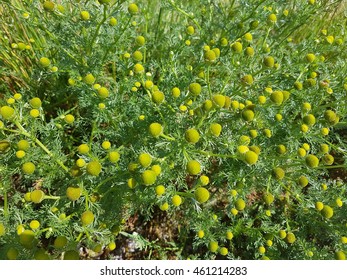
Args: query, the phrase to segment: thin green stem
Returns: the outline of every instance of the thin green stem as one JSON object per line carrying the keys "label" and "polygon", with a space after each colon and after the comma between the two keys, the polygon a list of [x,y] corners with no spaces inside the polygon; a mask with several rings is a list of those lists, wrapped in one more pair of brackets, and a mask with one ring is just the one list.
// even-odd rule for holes
{"label": "thin green stem", "polygon": [[[148,24],[150,16],[148,11],[150,10],[150,5],[151,1],[148,1],[147,10],[147,12],[145,18],[145,33],[147,36],[148,32]],[[146,61],[147,54],[146,52],[147,48],[145,46],[143,53],[143,62],[145,65]]]}
{"label": "thin green stem", "polygon": [[297,163],[293,164],[287,164],[281,166],[284,168],[293,167],[297,167],[302,166],[302,163]]}
{"label": "thin green stem", "polygon": [[291,228],[287,219],[286,220],[287,230],[290,231],[291,231]]}
{"label": "thin green stem", "polygon": [[194,194],[193,193],[185,192],[175,192],[175,194],[177,194],[183,197],[193,198],[194,196]]}
{"label": "thin green stem", "polygon": [[210,83],[210,65],[208,65],[207,70],[207,76],[206,81],[208,88],[209,96],[212,102],[212,93]]}
{"label": "thin green stem", "polygon": [[[154,108],[157,113],[159,114],[164,126],[166,125],[165,117],[163,115],[159,108],[156,104],[154,104]],[[152,95],[151,93],[147,88],[146,91],[149,97],[150,102],[154,102],[152,100]],[[143,83],[144,85],[144,82]]]}
{"label": "thin green stem", "polygon": [[270,185],[272,177],[271,174],[268,179],[267,187],[266,192],[269,193],[270,187],[271,183]]}
{"label": "thin green stem", "polygon": [[253,77],[255,77],[266,70],[266,68],[265,67],[261,67],[259,70],[253,73],[252,74]]}
{"label": "thin green stem", "polygon": [[118,177],[120,175],[115,175],[110,177],[109,177],[100,182],[95,189],[95,191],[98,191],[100,187],[109,181],[110,181]]}
{"label": "thin green stem", "polygon": [[83,194],[85,198],[85,205],[87,212],[89,209],[89,196],[87,192],[88,191],[83,191]]}
{"label": "thin green stem", "polygon": [[114,60],[112,63],[112,77],[114,80],[115,82],[117,77],[117,72],[116,63]]}
{"label": "thin green stem", "polygon": [[100,29],[102,25],[107,19],[107,9],[106,5],[104,5],[103,9],[103,18],[99,23],[97,26],[97,27],[90,43],[88,47],[87,53],[90,55],[94,46],[97,36],[99,35]]}
{"label": "thin green stem", "polygon": [[[254,15],[259,7],[261,5],[268,0],[261,0],[263,1],[259,1],[252,11],[249,14],[246,18],[241,21],[244,22],[245,22],[253,17],[254,17]],[[234,6],[234,2],[236,1],[232,1],[232,3],[231,7],[233,7]]]}
{"label": "thin green stem", "polygon": [[327,169],[342,168],[347,168],[347,165],[343,164],[344,165],[337,165],[323,166],[319,166],[314,169]]}
{"label": "thin green stem", "polygon": [[271,27],[268,28],[268,29],[265,37],[262,44],[262,47],[265,47],[266,41],[268,37],[271,30]]}
{"label": "thin green stem", "polygon": [[[41,141],[36,138],[35,139],[35,143],[41,147],[50,157],[54,158],[54,157],[53,153],[49,150],[48,149]],[[56,163],[63,169],[67,172],[69,172],[69,170],[63,163],[63,162],[58,159],[55,159]]]}
{"label": "thin green stem", "polygon": [[203,124],[205,119],[206,119],[207,115],[205,112],[204,114],[201,118],[199,122],[196,127],[196,128],[200,128]]}
{"label": "thin green stem", "polygon": [[142,84],[145,89],[146,92],[150,100],[152,100],[152,95],[150,91],[146,88],[145,87],[145,82],[143,78],[142,79]]}
{"label": "thin green stem", "polygon": [[90,147],[93,141],[94,135],[96,128],[96,121],[94,120],[92,124],[92,129],[89,141],[89,145]]}
{"label": "thin green stem", "polygon": [[62,197],[58,196],[46,196],[45,194],[44,199],[54,200],[58,200]]}
{"label": "thin green stem", "polygon": [[175,141],[176,139],[167,135],[163,134],[160,135],[160,136],[166,139],[171,141]]}
{"label": "thin green stem", "polygon": [[182,150],[184,156],[187,161],[189,161],[191,158],[187,152],[184,146]]}
{"label": "thin green stem", "polygon": [[83,235],[83,233],[81,232],[76,239],[76,242],[79,242],[81,239]]}
{"label": "thin green stem", "polygon": [[155,41],[157,41],[159,33],[160,33],[159,31],[161,23],[162,13],[162,7],[161,8],[160,6],[159,13],[156,26],[155,37]]}
{"label": "thin green stem", "polygon": [[200,25],[193,16],[189,14],[185,11],[177,6],[176,3],[173,2],[175,1],[169,0],[169,2],[171,5],[173,7],[179,12],[193,21],[194,23],[199,29],[200,30],[202,29]]}
{"label": "thin green stem", "polygon": [[91,240],[91,237],[88,231],[85,231],[85,233],[88,239]]}
{"label": "thin green stem", "polygon": [[226,158],[232,158],[236,159],[237,157],[236,155],[220,154],[216,154],[208,151],[200,150],[193,150],[193,152],[199,153],[205,155],[213,157]]}
{"label": "thin green stem", "polygon": [[46,228],[45,228],[39,231],[39,233],[43,233],[47,231],[52,231],[52,228],[50,227]]}
{"label": "thin green stem", "polygon": [[220,90],[220,94],[223,94],[226,88],[229,84],[230,82],[230,78],[227,78],[224,84],[223,85],[222,89]]}
{"label": "thin green stem", "polygon": [[21,134],[21,132],[19,131],[6,128],[1,128],[1,130],[2,130],[14,133],[19,134]]}
{"label": "thin green stem", "polygon": [[15,125],[19,128],[21,134],[29,138],[33,139],[36,144],[43,150],[52,158],[56,161],[56,162],[64,171],[69,172],[69,169],[65,166],[63,162],[56,158],[55,157],[53,153],[38,139],[34,136],[27,132],[23,127],[18,121],[15,121]]}
{"label": "thin green stem", "polygon": [[307,73],[307,68],[308,70],[307,66],[309,65],[308,63],[306,67],[305,65],[305,67],[300,73],[296,80],[296,81],[300,81],[299,80],[306,71]]}
{"label": "thin green stem", "polygon": [[9,213],[8,199],[7,192],[8,191],[4,190],[3,198],[4,202],[4,216],[7,217],[8,217]]}

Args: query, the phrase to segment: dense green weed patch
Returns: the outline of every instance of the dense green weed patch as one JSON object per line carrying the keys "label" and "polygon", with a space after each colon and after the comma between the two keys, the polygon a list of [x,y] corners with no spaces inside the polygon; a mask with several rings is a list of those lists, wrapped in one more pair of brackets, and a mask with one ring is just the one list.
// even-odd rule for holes
{"label": "dense green weed patch", "polygon": [[[142,1],[133,4],[128,1],[12,1],[1,1],[0,60],[0,158],[0,258],[5,259],[82,259],[81,248],[86,249],[89,257],[111,258],[117,242],[125,237],[134,239],[139,250],[158,254],[145,254],[148,258],[207,259],[344,259],[347,252],[346,159],[346,97],[347,91],[346,12],[340,2],[326,1]],[[163,215],[175,236],[154,241],[144,234],[133,234],[128,222],[140,216],[144,224]],[[158,220],[155,225],[160,232],[165,230]]]}

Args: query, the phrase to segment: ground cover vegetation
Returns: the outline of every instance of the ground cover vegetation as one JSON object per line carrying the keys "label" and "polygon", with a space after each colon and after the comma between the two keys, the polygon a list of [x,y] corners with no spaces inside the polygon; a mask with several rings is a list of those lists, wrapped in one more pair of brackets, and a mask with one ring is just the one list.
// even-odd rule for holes
{"label": "ground cover vegetation", "polygon": [[200,0],[126,1],[122,0],[76,1],[0,0],[0,259],[7,259],[285,259],[345,259],[347,251],[347,223],[346,168],[347,150],[346,125],[347,97],[346,6],[344,1],[312,0],[285,1],[247,0],[222,1]]}

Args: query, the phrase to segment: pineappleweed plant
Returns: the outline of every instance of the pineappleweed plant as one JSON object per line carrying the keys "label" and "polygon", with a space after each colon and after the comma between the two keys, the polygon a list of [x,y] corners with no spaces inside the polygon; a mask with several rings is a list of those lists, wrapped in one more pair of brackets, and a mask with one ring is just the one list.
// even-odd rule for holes
{"label": "pineappleweed plant", "polygon": [[[152,258],[145,252],[159,251],[160,258],[203,259],[345,259],[347,238],[345,165],[346,155],[346,103],[347,83],[345,14],[342,6],[333,1],[189,1],[83,1],[12,1],[2,1],[0,12],[2,18],[0,38],[1,87],[0,156],[0,255],[2,259],[53,259],[112,258],[114,251],[124,237],[133,238],[145,257]],[[164,215],[174,236],[169,240],[151,240],[150,236],[135,234],[130,222],[139,216],[143,224],[151,223],[159,215]],[[161,222],[153,225],[163,231]]]}

